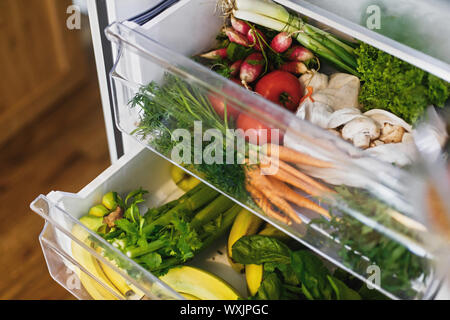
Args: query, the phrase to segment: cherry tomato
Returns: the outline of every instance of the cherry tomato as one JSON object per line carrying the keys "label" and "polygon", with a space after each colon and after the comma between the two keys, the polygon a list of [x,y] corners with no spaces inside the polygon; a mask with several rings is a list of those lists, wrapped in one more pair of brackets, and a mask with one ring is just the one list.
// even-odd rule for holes
{"label": "cherry tomato", "polygon": [[[251,117],[245,114],[241,113],[237,119],[236,126],[238,129],[242,129],[246,135],[246,141],[249,141],[258,145],[262,145],[266,143],[275,143],[279,144],[282,138],[282,132],[278,131],[279,136],[277,140],[272,140],[272,131],[276,139],[276,129],[267,126],[258,120]],[[252,128],[254,130],[248,130]]]}
{"label": "cherry tomato", "polygon": [[256,84],[255,91],[267,99],[282,106],[291,111],[295,112],[298,107],[304,91],[303,87],[299,80],[293,74],[283,71],[277,70],[269,73],[261,78]]}

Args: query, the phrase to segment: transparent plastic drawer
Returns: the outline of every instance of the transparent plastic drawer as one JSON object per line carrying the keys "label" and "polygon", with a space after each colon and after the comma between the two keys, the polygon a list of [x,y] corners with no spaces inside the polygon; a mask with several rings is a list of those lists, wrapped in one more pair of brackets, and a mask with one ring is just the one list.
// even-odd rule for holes
{"label": "transparent plastic drawer", "polygon": [[[288,111],[229,81],[189,58],[214,46],[215,37],[224,22],[216,12],[216,1],[185,0],[178,2],[141,26],[129,21],[115,23],[106,29],[107,37],[119,45],[119,55],[111,75],[115,107],[116,123],[120,130],[164,158],[177,165],[286,233],[320,255],[394,299],[429,299],[434,296],[443,276],[442,271],[435,268],[435,253],[439,248],[431,248],[425,240],[431,233],[426,220],[411,201],[411,190],[425,190],[426,182],[423,178],[410,172],[366,156],[361,151],[331,133],[295,117]],[[247,192],[245,174],[247,166],[244,162],[218,166],[207,164],[201,165],[184,163],[174,156],[175,144],[172,133],[179,127],[169,119],[162,120],[163,126],[155,127],[151,116],[162,116],[160,112],[173,107],[174,100],[164,100],[164,95],[156,97],[154,89],[166,86],[171,80],[193,100],[181,100],[175,103],[198,103],[185,122],[190,124],[188,133],[194,138],[194,120],[201,120],[202,107],[208,109],[207,97],[215,97],[269,128],[274,129],[292,146],[318,161],[323,161],[331,166],[322,175],[309,165],[301,166],[302,171],[315,176],[320,181],[321,176],[333,174],[355,180],[350,185],[320,182],[327,188],[338,192],[324,192],[311,196],[296,189],[295,191],[329,211],[330,217],[302,207],[294,206],[296,218],[287,221],[262,209]],[[229,129],[234,125],[216,117],[213,123],[202,123],[202,129]],[[249,154],[262,151],[259,145],[248,144]],[[379,271],[380,281],[374,281],[374,269]],[[390,254],[383,256],[383,249]]]}
{"label": "transparent plastic drawer", "polygon": [[[122,300],[161,299],[165,300],[184,299],[182,296],[151,273],[125,255],[94,232],[84,226],[78,219],[86,214],[92,205],[99,202],[104,193],[115,190],[120,194],[127,193],[140,187],[149,191],[145,204],[148,208],[160,205],[178,197],[183,193],[172,180],[170,174],[170,163],[144,148],[135,154],[128,154],[101,174],[76,195],[58,191],[39,196],[31,205],[31,209],[44,218],[46,223],[39,239],[51,277],[78,299],[113,300]],[[204,251],[188,263],[209,272],[225,280],[244,298],[247,293],[245,279],[243,275],[234,271],[227,261],[226,252],[226,237],[211,244],[210,248]],[[102,255],[91,246],[94,241],[104,249]],[[124,282],[127,290],[121,290]]]}

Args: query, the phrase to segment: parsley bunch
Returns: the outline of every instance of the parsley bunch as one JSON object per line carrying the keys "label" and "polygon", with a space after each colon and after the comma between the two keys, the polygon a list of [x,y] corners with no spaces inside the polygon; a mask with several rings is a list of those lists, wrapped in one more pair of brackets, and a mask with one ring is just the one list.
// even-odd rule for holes
{"label": "parsley bunch", "polygon": [[364,110],[368,110],[376,108],[389,111],[413,125],[423,115],[426,108],[430,105],[434,105],[441,108],[450,96],[450,84],[410,64],[367,44],[363,43],[354,51],[357,56],[358,67],[357,70],[363,83],[359,97],[360,103],[364,105]]}

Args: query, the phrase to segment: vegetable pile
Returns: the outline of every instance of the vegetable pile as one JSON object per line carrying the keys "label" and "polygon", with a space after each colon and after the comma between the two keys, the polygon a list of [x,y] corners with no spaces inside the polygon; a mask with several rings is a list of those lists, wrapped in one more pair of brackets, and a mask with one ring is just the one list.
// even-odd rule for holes
{"label": "vegetable pile", "polygon": [[[148,192],[141,189],[129,193],[124,200],[115,192],[111,192],[105,195],[101,204],[95,206],[95,212],[91,208],[90,215],[98,218],[100,225],[92,229],[102,235],[102,237],[125,254],[156,275],[163,275],[170,269],[180,265],[193,258],[196,253],[205,248],[229,229],[241,208],[225,197],[203,184],[200,184],[187,192],[183,196],[160,207],[150,209],[142,215],[138,204],[144,202],[143,195]],[[117,258],[111,255],[110,260],[116,260],[119,267],[124,267]]]}
{"label": "vegetable pile", "polygon": [[[383,298],[375,292],[368,295],[364,285],[358,281],[351,281],[348,275],[339,270],[332,273],[316,255],[306,249],[292,250],[284,243],[275,237],[263,235],[251,235],[240,238],[233,246],[232,251],[234,260],[245,265],[260,268],[262,272],[256,293],[250,298],[256,300],[277,300],[282,299],[299,300],[358,300],[362,298],[371,299],[378,297]],[[353,288],[346,284],[350,284]]]}
{"label": "vegetable pile", "polygon": [[[306,174],[305,166],[318,170],[334,168],[332,164],[293,150],[293,146],[283,145],[283,135],[276,141],[271,140],[271,130],[276,129],[245,113],[234,103],[225,98],[232,95],[224,88],[223,95],[206,91],[172,74],[166,74],[161,84],[151,83],[141,89],[130,103],[132,108],[141,108],[141,120],[135,132],[161,153],[168,156],[178,144],[173,131],[182,128],[194,132],[194,121],[202,121],[203,130],[216,129],[226,138],[228,129],[253,129],[253,136],[247,136],[244,154],[221,146],[223,163],[196,163],[194,152],[182,155],[187,160],[185,167],[236,199],[287,225],[304,223],[292,206],[308,209],[322,219],[318,223],[342,245],[341,259],[356,271],[364,258],[382,267],[382,287],[405,297],[413,296],[412,282],[420,277],[424,282],[429,272],[426,262],[403,246],[347,215],[336,216],[311,199],[319,199],[326,193],[339,197],[352,208],[377,221],[386,220],[388,207],[355,189],[349,192],[341,188],[335,190]],[[375,112],[381,125],[369,116],[371,112],[363,114],[375,131],[369,138],[365,127],[350,137],[349,128],[360,123],[363,116],[356,106],[363,110],[384,109],[412,124],[418,121],[430,103],[441,107],[450,96],[450,85],[440,79],[366,44],[353,43],[336,37],[307,23],[281,6],[270,1],[252,0],[223,1],[230,15],[226,25],[217,37],[218,45],[212,50],[193,58],[230,80],[294,113],[306,101],[313,101],[313,86],[300,82],[298,76],[321,75],[313,69],[319,69],[321,60],[327,61],[342,71],[352,74],[357,83],[354,96],[356,115],[331,128],[358,147],[375,148],[383,144],[404,142],[408,126],[395,122],[381,110]],[[129,213],[104,234],[105,238],[151,271],[161,274],[191,258],[219,233],[230,226],[237,213],[233,206],[218,213],[215,207],[214,214],[206,209],[218,201],[227,201],[200,184],[174,203],[150,211],[141,218]],[[248,285],[255,298],[275,298],[340,299],[360,297],[357,292],[345,286],[337,275],[330,273],[317,259],[302,251],[294,251],[272,237],[257,235],[240,240],[233,231],[228,250],[231,265],[238,270],[247,269],[261,281],[260,285]],[[141,191],[126,198],[122,205],[124,211],[134,212],[142,198]],[[246,223],[240,230],[248,236],[257,232],[259,224],[250,217],[237,217]],[[257,255],[259,244],[269,253],[273,245],[279,250],[271,256],[272,262]],[[248,157],[265,149],[257,164],[249,164]],[[266,175],[270,164],[276,164],[280,169],[273,175]],[[229,158],[236,159],[235,164],[225,164]],[[212,145],[202,142],[201,151]],[[272,148],[278,148],[279,154],[272,156]],[[179,186],[188,182],[179,177]],[[393,227],[387,218],[387,227]],[[399,230],[406,235],[408,230]]]}

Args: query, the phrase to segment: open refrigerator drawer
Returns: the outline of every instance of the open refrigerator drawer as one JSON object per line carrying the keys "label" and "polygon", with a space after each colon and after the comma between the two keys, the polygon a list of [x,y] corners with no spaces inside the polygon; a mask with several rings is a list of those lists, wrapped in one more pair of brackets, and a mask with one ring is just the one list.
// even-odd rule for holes
{"label": "open refrigerator drawer", "polygon": [[[71,274],[62,272],[66,267],[84,277],[89,277],[100,283],[101,279],[76,263],[69,245],[78,241],[71,231],[74,225],[82,225],[77,220],[106,192],[113,190],[122,193],[141,187],[149,191],[151,206],[162,204],[180,195],[176,185],[170,180],[169,163],[174,164],[277,228],[302,245],[392,299],[434,299],[447,272],[439,258],[447,252],[431,223],[421,212],[430,210],[423,196],[428,189],[426,172],[413,169],[408,171],[375,159],[328,131],[296,117],[292,113],[228,80],[189,58],[212,48],[217,34],[223,25],[223,19],[216,11],[216,1],[212,0],[166,1],[132,21],[115,22],[104,31],[118,49],[116,62],[110,73],[116,124],[119,130],[146,148],[135,154],[126,155],[75,196],[58,192],[39,197],[31,207],[48,221],[40,238],[51,275],[78,298],[87,298],[87,293],[81,289],[74,289],[70,282]],[[249,194],[247,170],[249,162],[256,160],[249,155],[269,152],[258,143],[250,144],[238,140],[231,150],[233,164],[211,164],[191,163],[182,155],[204,156],[190,149],[177,149],[179,140],[199,138],[202,149],[203,131],[218,128],[228,142],[227,130],[235,124],[216,117],[205,122],[202,109],[212,109],[208,102],[212,96],[260,123],[266,128],[278,129],[272,140],[280,139],[282,147],[295,151],[285,170],[292,170],[297,157],[308,156],[297,172],[314,178],[320,190],[312,194],[298,187],[294,191],[314,205],[315,210],[296,205],[288,218],[263,210],[257,198]],[[362,31],[301,1],[278,1],[287,7],[309,18],[308,22],[340,34],[346,34],[372,44],[411,63],[417,62],[416,52],[399,50],[395,43]],[[136,288],[137,297],[144,295],[151,298],[174,299],[182,297],[142,267],[105,242],[105,247],[130,267],[127,273],[109,265]],[[233,271],[225,258],[216,251],[226,252],[225,244],[219,241],[216,248],[191,262],[213,273],[217,273],[245,297],[246,291],[242,276]],[[186,108],[195,107],[183,121],[192,124],[187,131],[176,132],[180,125],[160,112],[177,104]],[[449,68],[433,58],[427,57],[422,68],[448,80]],[[174,97],[163,90],[169,82],[182,95]],[[87,255],[102,259],[95,251],[82,246]],[[200,138],[194,131],[194,120],[200,121]],[[281,152],[272,143],[272,153],[282,158]],[[277,170],[280,164],[271,162],[267,168]],[[102,242],[102,238],[84,228],[91,236]],[[115,298],[123,298],[112,290],[108,291]],[[324,64],[323,69],[334,71],[333,67]],[[154,126],[155,118],[164,125]],[[108,289],[108,285],[103,282],[101,290]],[[260,165],[258,160],[250,165]],[[326,179],[333,174],[335,179]]]}

